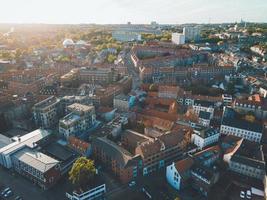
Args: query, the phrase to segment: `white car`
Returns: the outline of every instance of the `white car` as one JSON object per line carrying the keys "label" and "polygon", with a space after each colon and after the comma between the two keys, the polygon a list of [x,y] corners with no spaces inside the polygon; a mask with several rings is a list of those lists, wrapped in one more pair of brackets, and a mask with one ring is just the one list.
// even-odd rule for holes
{"label": "white car", "polygon": [[129,184],[130,187],[134,186],[135,184],[136,186],[136,182],[135,181],[131,181]]}
{"label": "white car", "polygon": [[251,191],[249,190],[247,190],[246,194],[246,198],[249,199],[251,199]]}
{"label": "white car", "polygon": [[242,191],[240,193],[240,198],[244,199],[245,197],[245,193],[246,192]]}

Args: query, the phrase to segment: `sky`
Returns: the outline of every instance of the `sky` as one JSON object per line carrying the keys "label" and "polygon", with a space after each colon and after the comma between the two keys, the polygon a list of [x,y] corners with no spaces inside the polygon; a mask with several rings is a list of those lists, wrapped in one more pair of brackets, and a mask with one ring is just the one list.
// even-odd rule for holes
{"label": "sky", "polygon": [[267,0],[0,0],[0,23],[41,23],[66,24],[87,23],[114,24],[125,23],[129,21],[133,23],[149,23],[153,21],[164,24],[200,23],[210,23],[233,22],[240,21],[242,19],[246,21],[259,22],[267,22]]}

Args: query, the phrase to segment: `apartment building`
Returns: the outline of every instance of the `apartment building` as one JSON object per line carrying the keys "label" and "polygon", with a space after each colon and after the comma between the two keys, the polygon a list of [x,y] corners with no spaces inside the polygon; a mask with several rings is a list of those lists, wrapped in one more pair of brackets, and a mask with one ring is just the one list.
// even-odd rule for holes
{"label": "apartment building", "polygon": [[263,132],[263,128],[262,124],[258,123],[257,121],[253,122],[243,119],[238,116],[238,113],[231,108],[227,107],[225,107],[220,128],[220,134],[229,135],[233,135],[239,137],[241,137],[248,140],[256,142],[260,142],[262,137]]}
{"label": "apartment building", "polygon": [[42,128],[51,128],[55,126],[58,122],[58,120],[62,112],[62,111],[60,107],[60,100],[54,96],[52,96],[34,105],[32,109],[33,110],[33,114],[36,126],[38,126]]}
{"label": "apartment building", "polygon": [[199,117],[200,111],[207,112],[209,112],[211,114],[210,118],[212,118],[213,117],[215,105],[214,102],[212,102],[205,100],[197,100],[199,99],[195,100],[194,99],[193,108],[194,111]]}
{"label": "apartment building", "polygon": [[67,139],[71,136],[75,136],[79,134],[83,133],[95,124],[96,117],[95,113],[95,109],[94,106],[89,106],[81,104],[75,103],[66,107],[69,113],[59,121],[59,133]]}
{"label": "apartment building", "polygon": [[214,143],[218,142],[220,134],[219,131],[216,130],[211,128],[203,127],[195,127],[193,131],[192,138],[191,136],[192,143],[196,145],[199,149],[203,149],[205,147]]}

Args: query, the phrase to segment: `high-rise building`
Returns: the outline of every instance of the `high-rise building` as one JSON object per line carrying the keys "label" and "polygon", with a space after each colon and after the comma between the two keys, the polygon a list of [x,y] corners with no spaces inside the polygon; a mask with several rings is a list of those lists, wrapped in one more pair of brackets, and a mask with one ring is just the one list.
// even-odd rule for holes
{"label": "high-rise building", "polygon": [[200,27],[198,26],[194,26],[196,27],[184,27],[183,30],[183,35],[185,35],[185,41],[192,41],[192,40],[196,41],[200,39]]}
{"label": "high-rise building", "polygon": [[179,45],[186,43],[185,42],[185,35],[180,33],[172,33],[172,43]]}

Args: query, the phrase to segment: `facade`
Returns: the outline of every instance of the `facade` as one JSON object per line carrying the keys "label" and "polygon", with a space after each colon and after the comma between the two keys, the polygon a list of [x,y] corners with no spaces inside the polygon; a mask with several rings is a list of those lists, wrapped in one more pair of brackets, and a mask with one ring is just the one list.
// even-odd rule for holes
{"label": "facade", "polygon": [[205,147],[214,143],[218,142],[220,134],[219,131],[216,130],[211,128],[201,127],[198,127],[194,128],[194,133],[192,135],[192,143],[196,145],[199,149],[203,149]]}
{"label": "facade", "polygon": [[142,165],[142,162],[139,155],[135,156],[123,148],[112,141],[104,137],[102,138],[97,138],[93,141],[92,145],[93,151],[93,155],[96,160],[102,162],[108,169],[112,171],[114,175],[118,177],[121,182],[126,183],[138,176],[139,170],[139,169]]}
{"label": "facade", "polygon": [[246,139],[251,141],[260,142],[262,137],[263,129],[263,125],[256,122],[252,122],[244,120],[239,118],[234,110],[228,107],[225,107],[220,128],[220,134],[228,135],[232,135]]}
{"label": "facade", "polygon": [[198,26],[194,26],[196,27],[184,27],[183,30],[183,34],[185,37],[185,41],[196,41],[200,39],[200,27]]}
{"label": "facade", "polygon": [[185,44],[185,35],[180,33],[172,33],[172,43],[179,45]]}
{"label": "facade", "polygon": [[123,94],[118,94],[120,95],[115,96],[113,100],[113,107],[117,109],[119,111],[125,112],[129,111],[129,97]]}
{"label": "facade", "polygon": [[229,165],[229,169],[237,173],[247,176],[262,180],[264,180],[265,176],[265,163],[263,154],[262,147],[261,145],[255,142],[251,142],[243,139],[242,143],[238,149],[231,157]]}
{"label": "facade", "polygon": [[65,137],[66,138],[70,138],[68,137],[72,135],[75,136],[75,135],[83,133],[95,124],[96,115],[95,114],[95,110],[94,106],[89,106],[76,103],[73,104],[66,107],[69,112],[69,114],[68,114],[59,121],[59,133]]}
{"label": "facade", "polygon": [[35,130],[25,135],[18,137],[11,138],[13,139],[13,142],[5,146],[0,149],[0,164],[6,168],[11,169],[13,166],[11,158],[11,157],[13,154],[26,147],[33,149],[38,146],[39,143],[42,143],[47,141],[51,133],[49,131],[40,129]]}
{"label": "facade", "polygon": [[166,168],[166,177],[167,181],[171,186],[177,190],[180,190],[185,187],[188,183],[189,177],[190,179],[191,174],[190,170],[194,162],[193,158],[192,158],[189,157],[175,163],[174,162]]}
{"label": "facade", "polygon": [[57,160],[40,152],[30,149],[26,147],[12,155],[12,161],[14,170],[18,172],[20,174],[27,177],[28,178],[43,189],[47,189],[53,185],[58,181],[61,176],[60,166],[60,162]]}
{"label": "facade", "polygon": [[42,128],[50,128],[54,127],[57,123],[60,116],[61,111],[60,104],[60,100],[55,97],[56,96],[52,96],[34,105],[32,109],[33,109],[33,114],[35,122],[36,125]]}

